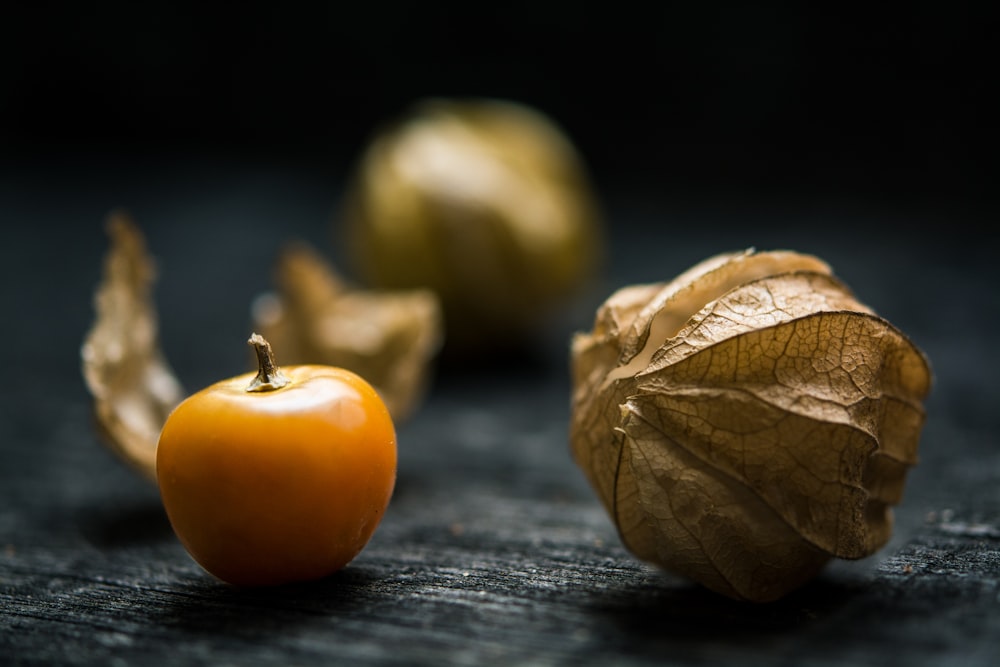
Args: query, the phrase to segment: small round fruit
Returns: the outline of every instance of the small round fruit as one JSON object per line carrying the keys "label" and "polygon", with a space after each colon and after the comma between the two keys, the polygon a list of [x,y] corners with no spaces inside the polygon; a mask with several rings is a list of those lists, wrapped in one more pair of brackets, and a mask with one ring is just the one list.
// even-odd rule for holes
{"label": "small round fruit", "polygon": [[163,504],[175,534],[193,558],[214,577],[238,586],[275,585],[320,579],[344,567],[364,549],[385,513],[394,488],[397,462],[396,436],[392,419],[378,394],[364,379],[349,371],[331,366],[305,365],[277,369],[267,342],[255,334],[249,341],[257,351],[261,370],[218,382],[187,398],[170,414],[161,433],[157,450],[157,479]]}

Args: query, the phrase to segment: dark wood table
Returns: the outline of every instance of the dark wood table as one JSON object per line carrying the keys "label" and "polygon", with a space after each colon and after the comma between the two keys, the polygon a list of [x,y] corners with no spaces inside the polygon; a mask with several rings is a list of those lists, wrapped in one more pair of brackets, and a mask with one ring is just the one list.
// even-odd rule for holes
{"label": "dark wood table", "polygon": [[[0,665],[325,665],[658,664],[983,666],[1000,664],[1000,393],[997,382],[998,244],[992,237],[973,234],[977,212],[919,202],[903,208],[805,197],[775,202],[690,200],[640,196],[610,189],[603,193],[610,233],[608,269],[599,292],[540,334],[533,353],[504,354],[491,362],[441,364],[421,412],[399,427],[399,481],[389,511],[368,547],[344,571],[316,583],[265,590],[236,590],[211,578],[187,556],[166,522],[155,487],[136,476],[101,445],[93,431],[78,349],[93,316],[92,299],[106,245],[102,221],[112,208],[126,206],[144,228],[161,273],[156,292],[166,354],[189,389],[244,370],[250,300],[271,284],[270,266],[280,242],[298,236],[336,256],[330,223],[339,183],[322,169],[211,161],[163,164],[108,160],[96,166],[83,160],[6,170],[0,184],[5,352],[0,448]],[[733,602],[637,561],[621,546],[615,530],[568,452],[568,336],[589,324],[593,309],[615,286],[670,278],[711,253],[747,247],[795,249],[824,257],[861,298],[912,337],[933,362],[935,377],[918,467],[911,473],[890,544],[874,556],[857,562],[836,561],[810,584],[774,604]]]}

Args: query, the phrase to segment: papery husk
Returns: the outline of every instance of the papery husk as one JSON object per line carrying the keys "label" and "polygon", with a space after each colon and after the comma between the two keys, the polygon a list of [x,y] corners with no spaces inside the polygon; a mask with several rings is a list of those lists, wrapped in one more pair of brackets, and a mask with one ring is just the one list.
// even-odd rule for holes
{"label": "papery husk", "polygon": [[394,290],[367,290],[350,285],[319,252],[304,242],[287,243],[280,254],[275,271],[276,289],[256,299],[252,312],[255,328],[277,349],[282,365],[306,363],[332,365],[348,369],[364,377],[379,393],[396,422],[410,418],[421,404],[429,386],[435,357],[443,341],[443,319],[437,295],[426,289]]}
{"label": "papery husk", "polygon": [[858,559],[872,554],[887,543],[892,531],[892,506],[902,499],[906,473],[915,463],[932,373],[927,358],[905,335],[858,300],[820,258],[788,251],[757,252],[750,250],[711,257],[668,283],[628,286],[613,294],[598,310],[592,332],[576,334],[571,348],[573,389],[570,434],[572,452],[615,523],[625,545],[638,556],[730,597],[760,602],[776,600],[813,578],[831,558]]}
{"label": "papery husk", "polygon": [[102,277],[94,296],[95,318],[81,346],[82,374],[91,396],[94,420],[103,443],[122,460],[148,480],[155,482],[155,456],[159,433],[167,416],[184,396],[184,390],[164,357],[160,344],[157,312],[151,291],[156,279],[155,261],[148,252],[142,233],[127,213],[117,210],[108,218],[106,228],[112,244],[105,256]]}
{"label": "papery husk", "polygon": [[389,289],[429,288],[439,296],[445,318],[448,349],[478,353],[483,345],[530,337],[549,316],[593,284],[603,259],[603,233],[601,212],[582,157],[560,127],[540,111],[512,101],[484,98],[432,98],[418,101],[395,121],[379,129],[363,153],[349,183],[338,223],[350,250],[354,270],[367,286]]}
{"label": "papery husk", "polygon": [[[433,356],[440,345],[442,325],[437,297],[426,291],[379,293],[348,288],[321,258],[303,245],[290,244],[280,263],[281,293],[259,301],[254,310],[254,318],[284,365],[299,363],[323,363],[345,367],[363,376],[378,390],[395,421],[405,419],[416,410],[428,385]],[[81,347],[82,374],[92,399],[95,427],[104,445],[147,480],[156,483],[156,450],[161,429],[172,410],[187,394],[167,361],[160,344],[157,309],[152,294],[157,270],[141,230],[127,213],[118,210],[109,217],[106,228],[112,244],[104,258],[103,274],[94,296],[95,317]]]}

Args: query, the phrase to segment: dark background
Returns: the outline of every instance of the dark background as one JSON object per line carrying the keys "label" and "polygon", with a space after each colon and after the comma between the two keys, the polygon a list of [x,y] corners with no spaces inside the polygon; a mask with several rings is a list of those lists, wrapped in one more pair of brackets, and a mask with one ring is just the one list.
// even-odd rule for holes
{"label": "dark background", "polygon": [[20,3],[4,10],[0,31],[0,151],[6,158],[50,163],[68,152],[111,155],[174,156],[194,153],[318,164],[335,176],[343,175],[375,129],[421,96],[481,95],[512,98],[549,113],[579,145],[602,188],[630,188],[677,196],[776,198],[791,196],[857,198],[904,207],[922,205],[982,211],[993,198],[993,181],[987,177],[995,157],[987,135],[996,121],[984,102],[995,83],[988,3],[930,2],[817,5],[813,3],[591,3],[510,1],[501,3],[246,3],[226,8],[156,0],[142,3]]}
{"label": "dark background", "polygon": [[[819,6],[815,3],[531,3],[514,0],[502,3],[244,3],[228,6],[174,2],[17,3],[0,10],[0,304],[6,353],[0,399],[0,655],[12,665],[423,664],[538,665],[777,664],[994,667],[1000,654],[1000,465],[996,333],[1000,326],[1000,282],[996,275],[995,110],[985,102],[995,86],[994,30],[984,3],[942,2]],[[419,97],[504,96],[547,112],[575,142],[592,173],[609,232],[604,280],[519,354],[485,349],[476,364],[437,364],[424,407],[400,428],[399,481],[389,510],[368,548],[344,571],[319,583],[271,591],[234,591],[209,578],[187,555],[169,528],[156,489],[131,473],[97,439],[80,370],[80,345],[94,318],[93,296],[107,244],[102,222],[118,206],[133,213],[157,262],[156,298],[164,353],[190,391],[246,369],[250,302],[267,287],[279,245],[297,235],[336,256],[336,209],[351,168],[373,133]],[[613,288],[640,281],[667,280],[713,253],[748,247],[793,249],[820,255],[859,296],[927,352],[934,374],[918,465],[910,475],[891,543],[864,562],[836,563],[802,590],[766,608],[721,599],[631,558],[569,453],[568,336],[592,323],[593,310]]]}

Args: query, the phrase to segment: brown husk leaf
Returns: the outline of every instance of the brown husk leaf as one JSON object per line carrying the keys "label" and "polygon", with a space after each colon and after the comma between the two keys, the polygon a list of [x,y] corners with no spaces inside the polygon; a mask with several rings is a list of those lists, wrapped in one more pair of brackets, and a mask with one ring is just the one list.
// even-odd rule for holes
{"label": "brown husk leaf", "polygon": [[419,406],[428,386],[434,358],[442,344],[443,320],[438,297],[429,289],[389,290],[360,290],[347,284],[318,252],[303,241],[287,244],[278,258],[276,270],[277,290],[257,298],[253,310],[254,327],[279,351],[282,364],[316,363],[337,366],[351,370],[365,378],[381,395],[394,419],[400,421],[410,417]]}
{"label": "brown husk leaf", "polygon": [[617,291],[598,310],[592,332],[576,334],[572,346],[573,397],[570,436],[573,453],[614,521],[626,546],[641,558],[684,575],[724,595],[756,601],[776,600],[811,579],[831,557],[854,559],[872,554],[890,539],[893,506],[901,500],[907,470],[915,463],[931,376],[928,360],[903,334],[858,300],[819,258],[786,251],[756,253],[750,250],[711,257],[669,283],[629,286]]}
{"label": "brown husk leaf", "polygon": [[105,225],[112,244],[104,258],[103,275],[94,297],[96,317],[82,345],[81,352],[83,377],[91,395],[94,418],[103,442],[120,458],[150,481],[155,481],[155,453],[160,430],[168,415],[184,396],[184,391],[160,350],[157,313],[151,293],[156,276],[154,260],[147,252],[145,240],[137,226],[127,214],[119,211],[112,214]]}
{"label": "brown husk leaf", "polygon": [[[291,244],[280,258],[278,274],[280,293],[259,299],[254,308],[255,323],[277,352],[282,364],[317,363],[340,366],[360,374],[379,391],[395,421],[409,417],[417,407],[427,386],[431,362],[441,343],[441,315],[436,297],[428,291],[372,292],[350,289],[322,259],[304,244]],[[171,411],[186,395],[160,348],[157,310],[151,294],[157,271],[141,231],[128,214],[118,211],[109,216],[106,228],[112,244],[104,259],[103,275],[94,296],[95,319],[81,347],[82,374],[91,396],[96,429],[109,449],[149,481],[156,481],[156,450],[160,431]]]}

